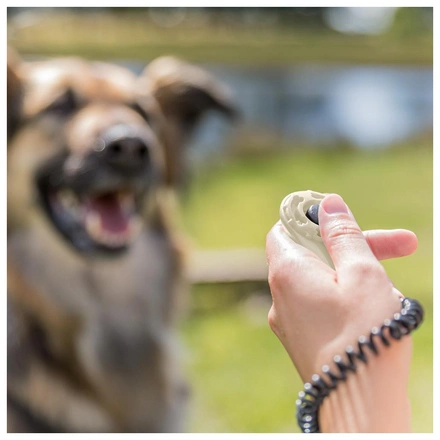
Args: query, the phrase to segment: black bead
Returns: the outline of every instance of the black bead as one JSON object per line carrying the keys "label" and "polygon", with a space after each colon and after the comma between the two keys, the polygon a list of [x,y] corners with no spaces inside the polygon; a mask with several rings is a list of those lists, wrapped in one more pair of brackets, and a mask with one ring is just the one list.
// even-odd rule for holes
{"label": "black bead", "polygon": [[310,206],[305,215],[307,216],[306,217],[314,223],[318,225],[319,225],[319,218],[318,214],[319,210],[319,204],[315,204],[311,206]]}

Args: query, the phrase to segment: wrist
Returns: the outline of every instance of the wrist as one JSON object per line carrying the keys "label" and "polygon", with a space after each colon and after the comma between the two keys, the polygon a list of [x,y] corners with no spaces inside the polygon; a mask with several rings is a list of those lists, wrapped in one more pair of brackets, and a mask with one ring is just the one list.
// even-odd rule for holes
{"label": "wrist", "polygon": [[393,341],[390,347],[381,347],[378,356],[370,356],[367,364],[359,363],[356,373],[347,375],[346,381],[339,384],[324,400],[319,410],[319,423],[322,432],[410,432],[410,407],[407,395],[407,387],[412,347],[412,339],[408,337],[398,341]]}
{"label": "wrist", "polygon": [[[416,299],[402,298],[402,311],[394,315],[393,319],[386,319],[381,327],[372,329],[369,338],[360,337],[356,348],[346,347],[344,358],[337,355],[333,358],[333,367],[340,371],[336,373],[326,365],[322,369],[322,376],[315,374],[312,378],[312,383],[306,383],[296,402],[298,423],[303,432],[321,432],[320,422],[324,424],[325,432],[408,432],[410,428],[410,409],[406,393],[412,349],[412,340],[407,336],[421,324],[424,314],[423,308]],[[327,399],[327,407],[322,410],[323,403]],[[347,380],[354,375],[359,374],[358,378]],[[328,397],[333,393],[332,400]]]}
{"label": "wrist", "polygon": [[[323,365],[328,365],[336,372],[335,367],[332,361],[335,355],[343,355],[347,347],[351,346],[355,349],[362,334],[367,341],[374,325],[366,324],[367,320],[374,323],[380,327],[381,324],[387,321],[401,311],[403,304],[400,298],[394,296],[389,298],[384,302],[367,301],[362,307],[363,313],[360,317],[357,314],[350,311],[344,313],[352,313],[351,318],[340,318],[347,321],[337,337],[333,339],[319,350],[316,354],[313,365],[314,367],[313,373],[320,372]],[[379,346],[383,345],[378,340]]]}

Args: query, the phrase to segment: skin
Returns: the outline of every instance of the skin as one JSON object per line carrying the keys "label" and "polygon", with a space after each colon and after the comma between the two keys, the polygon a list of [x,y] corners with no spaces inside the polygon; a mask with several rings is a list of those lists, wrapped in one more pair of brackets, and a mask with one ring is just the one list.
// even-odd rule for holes
{"label": "skin", "polygon": [[[273,302],[268,318],[270,326],[285,348],[304,382],[310,381],[313,374],[321,372],[321,367],[327,364],[333,368],[332,358],[337,354],[343,354],[346,346],[355,344],[359,336],[368,335],[373,326],[379,326],[401,309],[400,302],[401,293],[394,287],[379,260],[410,255],[417,247],[417,238],[413,232],[401,229],[387,230],[361,231],[353,215],[341,197],[335,194],[328,194],[323,200],[318,214],[322,239],[335,265],[334,271],[310,251],[289,238],[278,222],[267,235],[266,250],[269,268],[269,281]],[[409,405],[405,389],[408,379],[412,344],[410,336],[397,341],[393,341],[390,348],[379,346],[379,356],[370,355],[368,364],[362,366],[326,398],[319,412],[321,432],[407,432],[410,428]]]}

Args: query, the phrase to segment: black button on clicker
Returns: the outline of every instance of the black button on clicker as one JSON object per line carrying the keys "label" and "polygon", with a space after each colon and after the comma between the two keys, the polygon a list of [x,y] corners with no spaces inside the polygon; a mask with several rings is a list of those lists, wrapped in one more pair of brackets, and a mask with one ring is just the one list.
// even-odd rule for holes
{"label": "black button on clicker", "polygon": [[319,204],[315,204],[311,206],[310,207],[305,214],[307,218],[317,225],[319,225],[319,218],[318,214],[319,210]]}

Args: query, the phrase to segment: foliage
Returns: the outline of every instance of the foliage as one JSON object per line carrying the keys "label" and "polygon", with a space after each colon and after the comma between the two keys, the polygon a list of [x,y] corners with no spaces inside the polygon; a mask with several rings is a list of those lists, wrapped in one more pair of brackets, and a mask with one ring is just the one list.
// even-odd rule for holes
{"label": "foliage", "polygon": [[[152,16],[151,8],[75,8],[73,14],[71,8],[31,8],[18,14],[22,8],[9,8],[8,31],[8,42],[25,55],[45,55],[49,56],[74,55],[96,58],[138,59],[147,61],[162,54],[172,54],[195,62],[222,62],[257,65],[302,62],[312,62],[401,63],[432,64],[432,28],[428,27],[429,15],[425,17],[419,7],[399,14],[404,20],[397,20],[396,30],[382,35],[343,35],[329,29],[322,21],[323,8],[201,8],[182,11],[186,8],[154,8],[156,16]],[[412,26],[418,31],[411,33]],[[168,11],[161,15],[160,10]]]}

